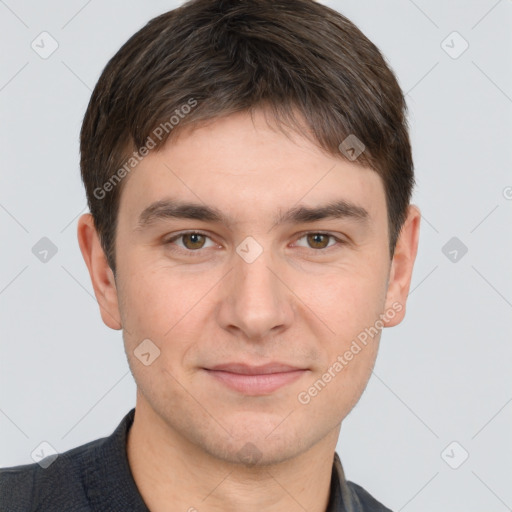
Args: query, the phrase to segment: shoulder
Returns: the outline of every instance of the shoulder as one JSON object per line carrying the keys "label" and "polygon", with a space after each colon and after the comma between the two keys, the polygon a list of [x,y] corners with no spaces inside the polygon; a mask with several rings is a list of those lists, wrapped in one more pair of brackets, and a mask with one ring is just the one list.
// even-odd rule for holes
{"label": "shoulder", "polygon": [[28,465],[0,469],[0,502],[7,510],[15,512],[23,512],[31,510],[30,508],[32,500],[31,498],[34,485],[34,469],[32,464]]}
{"label": "shoulder", "polygon": [[[84,512],[90,510],[87,505],[86,484],[86,470],[95,464],[97,450],[106,438],[102,438],[90,442],[57,455],[57,457],[47,457],[38,463],[15,466],[0,469],[0,501],[2,509],[11,512],[29,512],[41,510],[59,510],[59,508],[75,512]],[[73,504],[72,508],[68,507],[71,502]]]}
{"label": "shoulder", "polygon": [[369,493],[365,489],[359,485],[351,481],[347,481],[347,487],[350,489],[352,500],[354,503],[354,510],[360,512],[393,512],[386,507],[378,501]]}

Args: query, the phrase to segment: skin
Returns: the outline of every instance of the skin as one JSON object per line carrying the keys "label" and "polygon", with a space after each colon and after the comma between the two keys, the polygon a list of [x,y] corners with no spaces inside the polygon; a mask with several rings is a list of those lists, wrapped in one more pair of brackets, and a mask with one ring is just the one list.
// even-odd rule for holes
{"label": "skin", "polygon": [[[369,379],[377,354],[380,332],[307,404],[299,403],[298,394],[309,389],[350,346],[354,339],[395,305],[393,318],[384,317],[385,328],[402,322],[418,243],[420,211],[411,205],[392,260],[389,256],[385,194],[381,179],[374,171],[325,152],[295,131],[284,135],[257,110],[254,117],[242,112],[183,130],[159,152],[151,152],[126,179],[121,197],[116,242],[116,278],[108,266],[90,214],[80,216],[77,234],[105,325],[122,330],[128,361],[137,385],[136,414],[127,442],[128,460],[139,491],[152,512],[181,510],[216,511],[325,511],[328,502],[333,457],[342,422],[359,399]],[[277,361],[306,369],[298,379],[272,392],[251,395],[229,389],[204,368],[233,361],[257,365]],[[150,203],[165,198],[177,198],[216,207],[232,220],[230,224],[184,219],[161,219],[143,229],[137,229],[138,216]],[[314,207],[342,198],[368,211],[367,221],[348,218],[319,220],[311,223],[275,225],[273,216],[299,204]],[[143,339],[150,339],[161,352],[147,367],[133,353]],[[250,264],[235,251],[249,235],[259,243],[263,252]],[[167,240],[184,230],[200,230],[206,237]],[[253,454],[250,463],[240,462],[241,449]],[[316,232],[328,232],[346,243],[327,237],[315,239]]]}

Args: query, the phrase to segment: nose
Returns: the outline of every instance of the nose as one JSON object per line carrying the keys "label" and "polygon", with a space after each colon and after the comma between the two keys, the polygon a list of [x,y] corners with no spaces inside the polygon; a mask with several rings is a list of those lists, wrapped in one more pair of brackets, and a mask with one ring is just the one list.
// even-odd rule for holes
{"label": "nose", "polygon": [[237,254],[234,257],[234,265],[225,282],[223,297],[218,313],[218,319],[223,329],[252,341],[260,341],[274,337],[292,324],[294,312],[293,303],[293,294],[287,286],[283,277],[279,277],[279,267],[269,250],[264,250],[252,263]]}

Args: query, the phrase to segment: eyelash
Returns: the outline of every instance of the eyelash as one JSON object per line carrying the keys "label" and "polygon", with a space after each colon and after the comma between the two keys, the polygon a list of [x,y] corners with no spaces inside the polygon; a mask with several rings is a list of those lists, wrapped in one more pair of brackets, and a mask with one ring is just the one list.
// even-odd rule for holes
{"label": "eyelash", "polygon": [[[331,233],[319,231],[308,231],[310,232],[301,233],[297,240],[300,240],[308,235],[314,234],[327,236],[336,241],[336,244],[327,247],[323,249],[318,249],[308,248],[316,253],[324,253],[338,245],[339,246],[346,244],[346,241],[337,237]],[[199,231],[186,231],[175,235],[165,241],[164,244],[171,246],[173,242],[187,235],[191,235],[195,234],[203,236],[211,240],[211,237],[206,233]],[[174,247],[170,250],[184,254],[188,257],[193,257],[201,255],[202,249],[193,250],[185,249],[178,247]],[[309,249],[304,247],[301,249]]]}

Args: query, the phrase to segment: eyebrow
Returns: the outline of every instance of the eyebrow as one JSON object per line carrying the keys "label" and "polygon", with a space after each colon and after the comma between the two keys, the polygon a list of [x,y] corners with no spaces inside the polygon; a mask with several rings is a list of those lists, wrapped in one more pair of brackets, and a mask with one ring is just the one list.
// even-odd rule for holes
{"label": "eyebrow", "polygon": [[[164,199],[152,203],[141,212],[135,230],[141,230],[160,220],[171,219],[186,219],[217,223],[222,223],[229,227],[233,225],[234,221],[217,208],[198,203],[169,199]],[[311,207],[300,205],[292,208],[283,213],[281,211],[274,220],[274,225],[289,224],[311,223],[319,220],[330,219],[349,219],[366,222],[369,217],[368,211],[362,207],[354,204],[343,199],[339,199],[317,207]]]}

